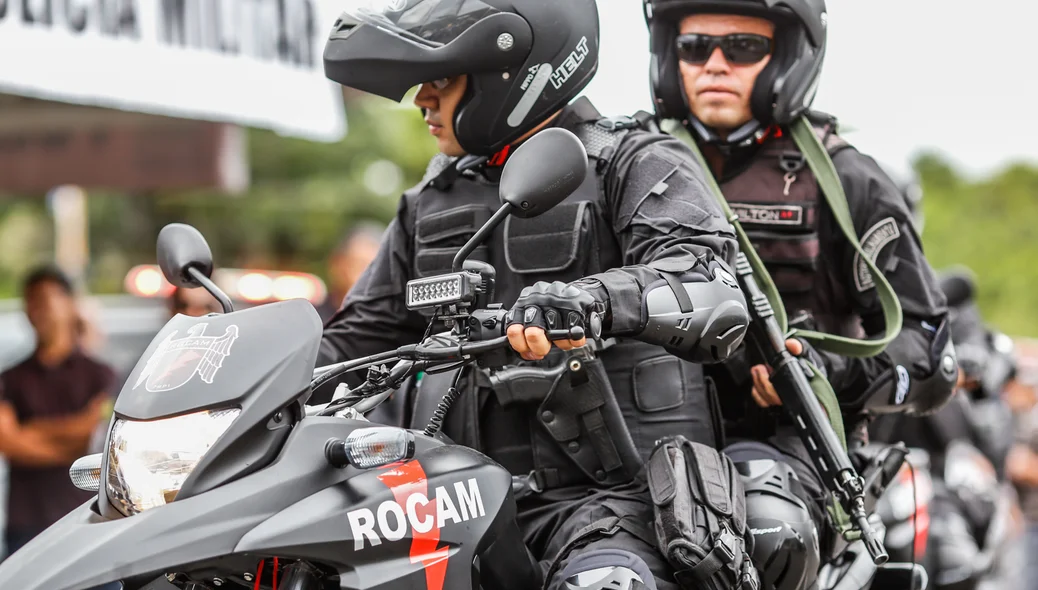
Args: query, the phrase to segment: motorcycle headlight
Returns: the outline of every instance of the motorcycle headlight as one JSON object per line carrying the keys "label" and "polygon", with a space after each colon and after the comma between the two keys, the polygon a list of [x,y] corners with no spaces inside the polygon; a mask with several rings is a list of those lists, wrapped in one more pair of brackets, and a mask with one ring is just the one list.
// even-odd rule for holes
{"label": "motorcycle headlight", "polygon": [[206,453],[227,430],[240,413],[240,408],[204,411],[161,420],[143,421],[117,420],[113,426],[108,451],[107,491],[110,501],[124,514],[129,516],[173,501],[184,483]]}

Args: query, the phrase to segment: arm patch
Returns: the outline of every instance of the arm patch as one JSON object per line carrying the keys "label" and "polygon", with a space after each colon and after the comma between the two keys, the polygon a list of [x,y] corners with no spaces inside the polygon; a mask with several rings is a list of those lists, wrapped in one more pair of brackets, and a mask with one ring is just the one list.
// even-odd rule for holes
{"label": "arm patch", "polygon": [[[897,240],[901,234],[897,223],[893,217],[888,217],[873,225],[861,238],[862,249],[872,262],[876,263],[880,253],[885,246]],[[859,253],[855,253],[854,260],[854,281],[858,292],[862,293],[874,288],[875,284],[872,276],[865,262]]]}

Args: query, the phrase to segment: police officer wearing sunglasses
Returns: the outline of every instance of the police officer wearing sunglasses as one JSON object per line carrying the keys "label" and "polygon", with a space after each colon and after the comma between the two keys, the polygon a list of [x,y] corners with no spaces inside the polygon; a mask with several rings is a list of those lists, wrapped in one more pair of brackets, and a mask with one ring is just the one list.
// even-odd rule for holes
{"label": "police officer wearing sunglasses", "polygon": [[[899,189],[874,162],[838,137],[834,118],[808,110],[818,85],[826,43],[826,11],[824,0],[644,0],[652,54],[650,77],[657,117],[672,123],[701,150],[733,212],[737,215],[778,288],[793,326],[859,338],[882,334],[882,311],[869,273],[838,227],[817,182],[791,135],[790,124],[807,115],[833,162],[846,195],[855,231],[865,251],[885,273],[904,310],[904,326],[899,336],[878,356],[861,359],[817,351],[798,339],[786,343],[792,353],[804,355],[824,369],[839,398],[846,421],[851,425],[862,411],[927,413],[941,406],[953,392],[954,372],[941,369],[947,345],[946,304]],[[826,494],[801,445],[775,407],[781,404],[764,366],[751,366],[742,353],[709,373],[719,389],[729,446],[726,453],[739,463],[763,458],[774,461],[770,470],[792,493],[764,497],[748,483],[748,509],[784,515],[788,526],[755,532],[754,558],[768,587],[785,590],[808,587],[816,575],[820,558],[817,538],[824,560],[828,534],[820,501]],[[861,72],[863,92],[869,72]]]}
{"label": "police officer wearing sunglasses", "polygon": [[[461,376],[461,394],[444,423],[444,432],[454,441],[477,448],[527,483],[517,501],[517,520],[532,556],[544,566],[545,589],[673,590],[672,574],[655,548],[651,530],[652,502],[646,484],[635,477],[658,438],[677,432],[714,447],[720,418],[704,384],[701,362],[718,362],[739,344],[748,320],[744,299],[729,271],[736,247],[732,225],[725,220],[687,146],[673,137],[643,129],[633,117],[604,118],[580,93],[598,69],[599,22],[595,0],[350,0],[325,47],[325,71],[334,82],[398,101],[414,86],[420,86],[414,99],[440,149],[423,180],[404,194],[376,257],[325,328],[318,364],[358,358],[421,340],[429,318],[405,308],[406,281],[448,272],[456,252],[499,207],[498,183],[510,153],[527,138],[552,125],[572,131],[584,144],[590,160],[583,186],[556,207],[533,219],[509,218],[471,257],[496,267],[496,299],[510,308],[508,336],[524,370],[522,382],[474,368]],[[603,314],[605,335],[619,340],[584,363],[588,379],[562,378],[569,349],[584,342],[548,343],[543,329],[554,322],[584,323],[592,310]],[[425,375],[413,400],[411,424],[423,428],[455,375]],[[673,326],[680,321],[692,338],[672,338]],[[733,317],[732,329],[717,329],[716,317]]]}

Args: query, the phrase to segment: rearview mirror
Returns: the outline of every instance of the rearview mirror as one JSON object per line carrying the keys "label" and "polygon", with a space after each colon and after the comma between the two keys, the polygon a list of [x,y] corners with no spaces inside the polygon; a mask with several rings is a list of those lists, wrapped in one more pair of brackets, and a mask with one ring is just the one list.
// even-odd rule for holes
{"label": "rearview mirror", "polygon": [[206,277],[212,276],[213,266],[211,249],[203,236],[196,228],[186,224],[174,223],[166,226],[160,231],[157,241],[157,253],[158,263],[166,279],[175,286],[185,288],[197,288],[203,285],[189,273],[189,268],[195,268]]}
{"label": "rearview mirror", "polygon": [[579,188],[586,176],[588,163],[586,150],[578,138],[571,132],[561,128],[549,128],[539,132],[522,144],[508,160],[503,170],[499,188],[502,201],[510,205],[512,215],[522,218],[534,217],[547,211],[562,201]]}
{"label": "rearview mirror", "polygon": [[193,288],[202,287],[215,297],[225,313],[233,312],[233,306],[228,296],[211,280],[213,265],[211,250],[203,235],[195,228],[187,224],[174,223],[166,226],[160,231],[157,241],[157,257],[160,268],[167,281],[180,288]]}

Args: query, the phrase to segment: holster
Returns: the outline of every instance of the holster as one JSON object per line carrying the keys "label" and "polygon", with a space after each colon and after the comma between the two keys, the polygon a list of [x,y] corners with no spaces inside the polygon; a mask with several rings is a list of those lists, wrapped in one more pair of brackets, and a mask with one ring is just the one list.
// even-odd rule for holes
{"label": "holster", "polygon": [[[501,405],[540,402],[536,417],[557,453],[535,453],[535,470],[530,476],[536,488],[545,489],[592,482],[602,485],[613,485],[631,481],[642,468],[642,460],[628,428],[601,360],[586,350],[577,350],[559,357],[559,362],[546,367],[526,366],[508,368],[485,376]],[[573,464],[578,470],[568,469]]]}
{"label": "holster", "polygon": [[741,480],[732,461],[715,449],[677,436],[660,441],[650,457],[648,471],[648,482],[654,506],[656,540],[660,551],[675,570],[675,578],[681,588],[688,590],[757,590],[760,586],[758,574],[751,560],[753,538],[746,525],[745,494]]}

